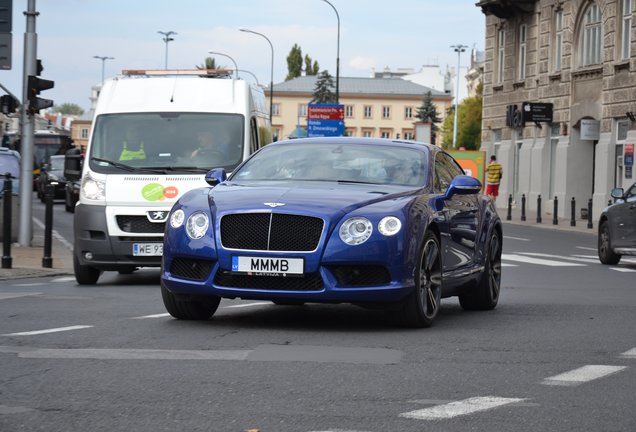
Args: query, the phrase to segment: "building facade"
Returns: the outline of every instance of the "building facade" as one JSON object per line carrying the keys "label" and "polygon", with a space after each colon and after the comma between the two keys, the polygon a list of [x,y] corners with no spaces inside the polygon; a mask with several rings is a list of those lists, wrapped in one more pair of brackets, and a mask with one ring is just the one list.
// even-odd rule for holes
{"label": "building facade", "polygon": [[[483,0],[478,3],[486,17],[486,48],[484,68],[482,147],[489,154],[496,154],[504,169],[498,206],[505,207],[510,194],[517,204],[525,194],[528,209],[537,209],[539,194],[542,198],[542,212],[552,211],[554,198],[558,198],[558,215],[570,215],[571,200],[575,199],[577,216],[592,198],[594,220],[608,203],[611,188],[627,187],[634,182],[631,163],[636,139],[636,28],[634,24],[635,0]],[[539,106],[547,117],[548,109],[552,108],[551,120],[524,121],[531,113],[533,104]]]}
{"label": "building facade", "polygon": [[[421,105],[425,95],[430,91],[439,116],[443,120],[452,102],[452,95],[439,91],[399,78],[363,78],[339,77],[339,103],[345,107],[345,134],[349,136],[381,137],[395,139],[415,139],[415,123],[419,121],[416,116],[417,110]],[[307,107],[312,98],[316,83],[317,76],[302,76],[285,82],[274,85],[272,125],[274,134],[279,139],[287,138],[297,130],[307,128]]]}

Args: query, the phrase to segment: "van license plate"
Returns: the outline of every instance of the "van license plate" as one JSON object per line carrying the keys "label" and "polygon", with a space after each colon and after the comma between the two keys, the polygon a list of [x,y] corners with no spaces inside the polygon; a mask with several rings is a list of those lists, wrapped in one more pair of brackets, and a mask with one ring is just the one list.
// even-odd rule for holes
{"label": "van license plate", "polygon": [[163,256],[163,243],[133,243],[133,256]]}
{"label": "van license plate", "polygon": [[270,275],[293,276],[302,276],[304,269],[304,262],[303,258],[284,258],[233,256],[232,259],[232,272],[254,275]]}

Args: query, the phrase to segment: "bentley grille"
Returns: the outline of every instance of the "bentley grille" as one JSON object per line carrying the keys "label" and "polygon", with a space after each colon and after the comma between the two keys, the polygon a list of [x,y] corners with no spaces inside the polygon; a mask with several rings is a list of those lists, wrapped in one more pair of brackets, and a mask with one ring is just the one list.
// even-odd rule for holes
{"label": "bentley grille", "polygon": [[295,251],[306,252],[315,250],[318,246],[324,224],[323,220],[319,218],[299,215],[275,213],[248,213],[246,214],[233,214],[225,215],[221,220],[221,241],[224,248],[233,249],[268,251]]}

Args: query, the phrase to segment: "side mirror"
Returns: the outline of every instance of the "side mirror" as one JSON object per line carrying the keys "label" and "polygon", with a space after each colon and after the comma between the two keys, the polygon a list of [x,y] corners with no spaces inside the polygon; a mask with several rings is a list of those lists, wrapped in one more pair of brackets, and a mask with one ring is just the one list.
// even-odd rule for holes
{"label": "side mirror", "polygon": [[215,186],[227,179],[227,175],[224,168],[216,168],[207,172],[205,177],[205,181],[211,186]]}
{"label": "side mirror", "polygon": [[481,182],[477,179],[471,176],[461,175],[457,175],[452,181],[443,198],[448,199],[457,194],[461,195],[474,194],[478,193],[481,190],[482,186]]}
{"label": "side mirror", "polygon": [[64,177],[69,180],[78,180],[81,178],[82,170],[82,162],[83,158],[81,154],[79,149],[75,148],[68,149],[65,154],[64,169]]}
{"label": "side mirror", "polygon": [[611,190],[611,197],[615,199],[622,199],[624,195],[624,191],[623,188],[615,188]]}

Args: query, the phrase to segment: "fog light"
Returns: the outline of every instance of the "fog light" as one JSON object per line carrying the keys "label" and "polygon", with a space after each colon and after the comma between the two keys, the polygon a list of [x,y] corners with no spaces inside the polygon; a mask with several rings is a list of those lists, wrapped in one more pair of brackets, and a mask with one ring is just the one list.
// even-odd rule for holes
{"label": "fog light", "polygon": [[93,258],[93,254],[90,252],[85,252],[84,255],[85,259],[90,260],[94,259]]}

